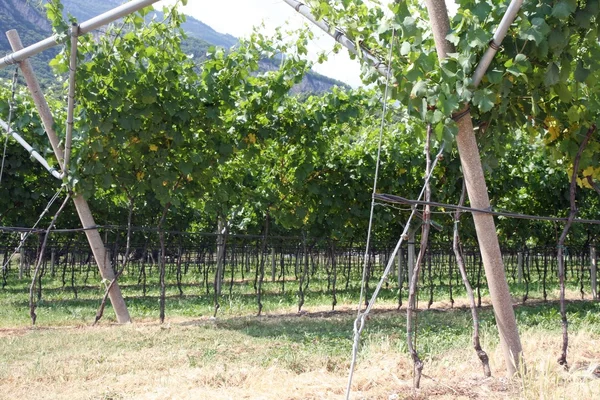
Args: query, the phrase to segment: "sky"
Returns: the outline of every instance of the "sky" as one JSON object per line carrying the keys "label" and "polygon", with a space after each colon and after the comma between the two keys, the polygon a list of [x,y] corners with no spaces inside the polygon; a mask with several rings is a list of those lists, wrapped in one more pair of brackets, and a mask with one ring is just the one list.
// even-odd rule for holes
{"label": "sky", "polygon": [[[284,30],[299,29],[307,23],[315,34],[315,38],[309,45],[309,55],[314,62],[317,58],[319,53],[323,51],[330,52],[336,41],[313,25],[286,3],[281,0],[189,0],[187,5],[183,10],[185,14],[190,15],[201,21],[221,33],[228,33],[236,37],[244,37],[250,34],[254,26],[264,23],[267,32],[273,32],[276,27],[289,25]],[[313,70],[322,74],[345,82],[353,87],[361,86],[359,61],[350,59],[346,50],[342,50],[337,54],[330,53],[328,61],[322,64],[315,63]],[[157,8],[174,3],[174,0],[163,0],[156,4]]]}

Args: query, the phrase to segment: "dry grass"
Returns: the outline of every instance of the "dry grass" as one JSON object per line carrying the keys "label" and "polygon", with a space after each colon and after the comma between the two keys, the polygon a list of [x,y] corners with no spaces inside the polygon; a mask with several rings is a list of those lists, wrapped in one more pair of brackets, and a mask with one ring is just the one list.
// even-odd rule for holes
{"label": "dry grass", "polygon": [[[299,316],[278,315],[265,318],[243,317],[219,320],[201,319],[178,319],[162,326],[152,321],[140,322],[127,326],[21,328],[0,330],[0,399],[337,399],[343,397],[349,363],[350,332],[344,337],[335,336],[351,324],[352,314],[348,313],[322,313]],[[571,335],[570,371],[564,371],[555,362],[561,339],[559,331],[542,331],[527,328],[522,334],[528,370],[522,379],[507,380],[501,354],[492,335],[484,335],[484,347],[489,351],[494,378],[484,379],[473,350],[451,347],[439,353],[425,354],[425,376],[420,390],[412,391],[412,366],[401,345],[400,335],[371,333],[365,335],[353,386],[353,399],[498,399],[513,398],[536,399],[600,399],[600,381],[596,374],[600,360],[600,335],[585,328]],[[381,320],[398,317],[396,312],[380,312],[372,318]],[[304,328],[313,333],[303,335],[296,330]]]}

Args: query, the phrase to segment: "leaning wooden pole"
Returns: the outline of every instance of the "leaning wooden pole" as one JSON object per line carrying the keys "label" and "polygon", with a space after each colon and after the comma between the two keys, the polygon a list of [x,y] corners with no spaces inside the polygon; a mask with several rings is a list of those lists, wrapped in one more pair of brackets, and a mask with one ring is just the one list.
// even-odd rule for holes
{"label": "leaning wooden pole", "polygon": [[[512,376],[519,370],[522,359],[522,349],[511,298],[506,276],[493,216],[486,213],[472,212],[480,249],[498,329],[508,375]],[[471,116],[467,107],[464,112],[464,116],[457,121],[458,131],[456,138],[458,150],[471,206],[478,209],[490,209],[490,202],[478,147],[474,132]],[[445,0],[425,0],[434,37],[439,61],[446,59],[448,54],[455,52],[455,47],[445,38],[451,30]]]}
{"label": "leaning wooden pole", "polygon": [[[64,169],[64,154],[62,149],[59,145],[59,139],[54,129],[54,120],[34,72],[28,59],[19,62],[22,72],[39,114],[60,167]],[[73,200],[102,278],[111,281],[115,278],[115,274],[111,266],[107,264],[106,250],[98,230],[87,201],[80,195],[74,195]],[[119,323],[130,323],[131,319],[119,286],[116,281],[110,292],[109,297]],[[17,52],[23,48],[20,38],[16,30],[10,30],[6,34],[13,51]]]}

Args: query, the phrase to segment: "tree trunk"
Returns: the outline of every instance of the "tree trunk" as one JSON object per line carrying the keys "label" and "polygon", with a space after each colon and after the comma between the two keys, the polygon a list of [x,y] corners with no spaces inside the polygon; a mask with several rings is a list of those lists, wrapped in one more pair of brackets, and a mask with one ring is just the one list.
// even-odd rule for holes
{"label": "tree trunk", "polygon": [[[38,274],[42,265],[45,251],[48,239],[50,232],[56,221],[60,213],[61,213],[68,202],[70,196],[68,194],[67,196],[57,212],[54,216],[50,224],[45,233],[42,246],[41,246],[37,262],[30,287],[29,297],[30,315],[32,321],[32,325],[35,325],[37,315],[35,312],[37,305],[34,299],[34,294],[36,287],[36,281],[38,278]],[[38,301],[41,300],[41,275],[39,285],[40,291],[38,295]]]}
{"label": "tree trunk", "polygon": [[[506,277],[493,216],[487,214],[474,212],[473,216],[478,240],[498,329],[508,375],[512,376],[518,371],[522,360],[522,349],[509,289]],[[457,123],[459,131],[456,139],[471,206],[475,208],[484,209],[490,208],[489,198],[471,117],[468,112]],[[447,54],[455,51],[454,46],[445,39],[450,30],[448,14],[444,0],[425,0],[428,11],[439,60],[445,59]]]}
{"label": "tree trunk", "polygon": [[[103,242],[97,229],[93,229],[96,225],[86,200],[81,195],[74,195],[73,199],[75,206],[94,256],[102,278],[112,282],[115,276],[113,269],[106,265],[106,251]],[[19,63],[29,90],[31,94],[59,164],[62,168],[63,158],[63,152],[59,145],[59,139],[53,127],[54,121],[49,108],[45,100],[42,92],[29,60],[25,60]],[[119,323],[127,323],[132,322],[119,285],[115,283],[109,293],[109,297]],[[23,48],[21,41],[17,32],[13,30],[6,33],[13,51],[17,51]]]}
{"label": "tree trunk", "polygon": [[265,266],[265,262],[267,257],[266,253],[268,242],[269,229],[270,221],[270,215],[268,209],[265,216],[265,225],[264,229],[263,234],[262,244],[260,253],[259,264],[257,264],[257,281],[256,290],[258,309],[257,316],[261,315],[263,307],[262,298],[262,286],[264,278]]}

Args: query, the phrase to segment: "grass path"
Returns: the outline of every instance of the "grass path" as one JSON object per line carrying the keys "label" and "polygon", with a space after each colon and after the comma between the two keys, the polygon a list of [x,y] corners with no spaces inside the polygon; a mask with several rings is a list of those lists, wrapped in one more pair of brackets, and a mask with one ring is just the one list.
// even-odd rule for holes
{"label": "grass path", "polygon": [[[0,329],[0,399],[337,399],[343,397],[348,369],[354,313],[349,309],[333,313],[320,311],[316,308],[305,314],[282,314],[263,317],[242,316],[213,319],[207,318],[174,317],[163,326],[152,320],[143,320],[127,326],[119,326],[106,323],[97,327],[82,326],[8,327]],[[482,342],[490,357],[493,377],[485,380],[476,357],[470,346],[469,311],[464,309],[423,311],[420,315],[418,346],[425,362],[423,388],[413,393],[411,387],[412,367],[405,351],[405,312],[380,308],[372,317],[364,334],[353,389],[353,399],[400,399],[404,398],[465,399],[502,399],[509,398],[546,399],[600,399],[600,380],[595,373],[600,373],[600,311],[598,303],[584,302],[570,304],[571,324],[570,371],[562,371],[556,363],[561,341],[554,305],[537,305],[517,308],[528,371],[524,378],[509,381],[503,377],[504,369],[490,309],[482,311]]]}

